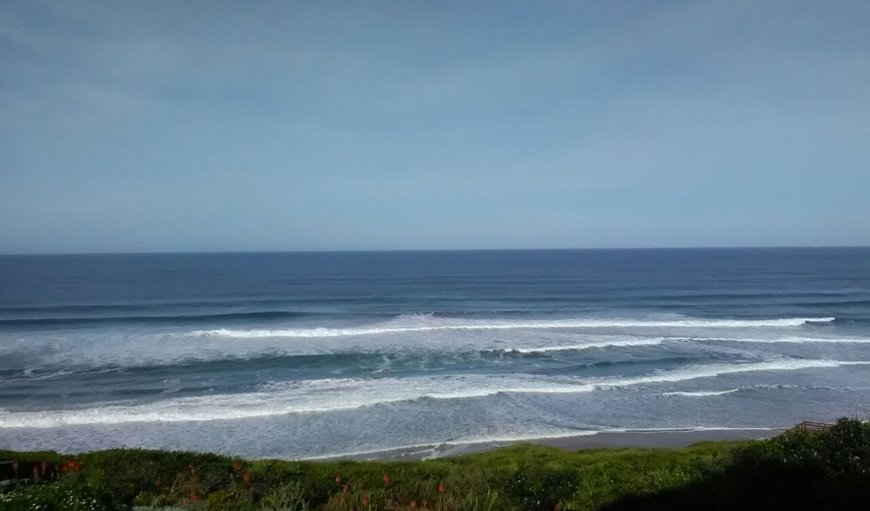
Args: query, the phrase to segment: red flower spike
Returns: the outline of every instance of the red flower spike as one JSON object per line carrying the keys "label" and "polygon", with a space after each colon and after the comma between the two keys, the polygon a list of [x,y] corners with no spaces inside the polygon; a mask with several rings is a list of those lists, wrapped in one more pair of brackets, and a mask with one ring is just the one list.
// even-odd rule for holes
{"label": "red flower spike", "polygon": [[348,494],[349,489],[347,484],[346,484],[344,485],[343,486],[343,494],[346,495]]}
{"label": "red flower spike", "polygon": [[241,468],[241,466],[238,462],[234,462],[232,465],[232,470],[234,473],[238,473]]}
{"label": "red flower spike", "polygon": [[389,484],[390,478],[389,474],[386,472],[384,472],[383,480],[385,486]]}
{"label": "red flower spike", "polygon": [[369,502],[369,499],[367,495],[364,495],[362,498],[362,505],[364,506],[368,506]]}
{"label": "red flower spike", "polygon": [[440,482],[438,488],[438,492],[440,493],[444,493],[446,488],[443,482]]}

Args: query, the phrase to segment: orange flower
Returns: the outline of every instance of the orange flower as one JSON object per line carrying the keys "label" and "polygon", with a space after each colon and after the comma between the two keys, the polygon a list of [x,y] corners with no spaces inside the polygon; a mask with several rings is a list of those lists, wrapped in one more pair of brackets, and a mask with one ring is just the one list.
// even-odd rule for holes
{"label": "orange flower", "polygon": [[438,488],[438,492],[440,493],[444,493],[446,488],[443,482],[440,482]]}
{"label": "orange flower", "polygon": [[249,472],[245,471],[242,477],[243,483],[244,481],[245,486],[250,486],[252,480],[252,476]]}
{"label": "orange flower", "polygon": [[364,495],[362,498],[362,505],[364,506],[368,506],[369,502],[369,499],[367,495]]}
{"label": "orange flower", "polygon": [[335,477],[335,482],[338,486],[341,482],[341,474],[339,473],[337,473]]}
{"label": "orange flower", "polygon": [[81,464],[77,460],[73,459],[69,459],[62,464],[61,470],[64,472],[74,472],[80,470]]}
{"label": "orange flower", "polygon": [[389,484],[390,478],[389,474],[385,471],[384,474],[383,478],[384,484],[385,486]]}
{"label": "orange flower", "polygon": [[232,465],[232,470],[234,473],[238,473],[241,468],[241,466],[238,462],[234,462]]}

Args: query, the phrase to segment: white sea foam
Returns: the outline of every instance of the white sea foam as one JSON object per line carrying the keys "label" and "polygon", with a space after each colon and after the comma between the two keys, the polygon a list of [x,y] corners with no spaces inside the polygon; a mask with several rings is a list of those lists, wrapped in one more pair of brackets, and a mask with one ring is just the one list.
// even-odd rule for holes
{"label": "white sea foam", "polygon": [[525,329],[574,329],[583,328],[594,329],[617,328],[752,328],[795,327],[810,323],[832,322],[835,318],[829,317],[778,318],[750,320],[689,318],[657,319],[588,318],[553,320],[541,320],[459,321],[449,318],[439,318],[425,316],[405,316],[381,324],[359,327],[337,328],[320,327],[280,329],[226,329],[198,330],[189,332],[184,335],[197,337],[256,338],[273,337],[314,338],[343,337],[451,330],[502,330]]}
{"label": "white sea foam", "polygon": [[26,358],[32,369],[19,377],[49,380],[67,376],[71,373],[99,368],[106,371],[147,366],[168,366],[219,361],[241,361],[278,357],[321,357],[355,355],[366,356],[366,364],[372,364],[374,356],[385,357],[380,371],[388,371],[390,364],[399,360],[403,363],[414,357],[420,357],[420,364],[442,364],[442,357],[475,357],[477,352],[484,355],[503,354],[569,353],[595,349],[654,349],[658,346],[674,347],[680,344],[708,345],[729,350],[742,345],[771,345],[794,346],[818,344],[832,346],[869,345],[870,338],[840,336],[825,331],[811,336],[790,336],[788,330],[773,328],[720,330],[677,332],[673,330],[642,329],[631,331],[573,330],[504,330],[495,335],[476,335],[470,330],[464,335],[455,332],[446,332],[436,338],[423,335],[369,337],[293,338],[270,337],[241,339],[215,337],[179,338],[171,334],[151,335],[99,342],[84,338],[72,338],[65,343],[70,350],[59,352],[40,339],[34,339],[33,345],[46,345],[45,349]]}
{"label": "white sea foam", "polygon": [[613,384],[600,383],[597,387],[618,387],[649,383],[676,382],[736,373],[764,371],[784,371],[817,368],[829,368],[856,365],[870,365],[870,361],[851,361],[800,359],[780,359],[771,361],[737,364],[714,364],[695,366],[677,370],[656,373],[646,376],[619,380]]}
{"label": "white sea foam", "polygon": [[760,338],[755,337],[743,338],[724,338],[712,337],[708,338],[700,337],[672,337],[667,339],[673,341],[711,341],[732,342],[759,343],[776,344],[774,343],[795,344],[822,343],[849,344],[865,344],[870,343],[870,339],[864,338],[828,337],[782,337]]}
{"label": "white sea foam", "polygon": [[0,409],[0,428],[50,428],[70,425],[205,421],[235,419],[342,410],[421,399],[459,399],[488,396],[503,393],[578,393],[637,385],[683,381],[735,373],[759,371],[783,371],[816,368],[830,368],[849,365],[869,365],[870,361],[779,359],[764,362],[702,365],[632,377],[585,378],[526,375],[464,375],[369,379],[325,379],[278,383],[265,386],[258,392],[176,398],[144,404],[106,404],[102,406],[77,409],[34,411],[10,411]]}
{"label": "white sea foam", "polygon": [[780,343],[787,344],[810,344],[814,343],[847,344],[870,344],[870,339],[864,338],[784,337],[760,338],[756,337],[746,338],[724,338],[716,336],[710,337],[694,336],[696,337],[678,337],[624,338],[605,341],[596,341],[576,344],[552,345],[536,347],[507,348],[503,350],[521,353],[539,353],[555,351],[577,351],[598,348],[621,347],[654,346],[672,342],[676,343],[695,342],[703,343],[708,342],[749,343],[772,344]]}
{"label": "white sea foam", "polygon": [[[695,318],[672,314],[659,314],[629,318],[580,318],[556,320],[480,320],[419,315],[402,315],[375,325],[341,328],[313,327],[253,329],[181,330],[114,332],[68,331],[49,336],[28,335],[19,339],[0,336],[0,359],[6,354],[25,360],[36,372],[24,376],[32,378],[60,369],[87,370],[91,368],[159,366],[227,360],[239,361],[259,358],[356,354],[437,353],[503,352],[528,353],[588,350],[593,348],[648,347],[675,342],[818,343],[870,343],[869,338],[858,339],[837,335],[835,329],[800,327],[807,321],[829,321],[834,318],[810,317],[748,320]],[[66,375],[54,372],[48,379]]]}
{"label": "white sea foam", "polygon": [[555,351],[575,351],[588,349],[614,347],[626,347],[639,346],[660,345],[668,339],[662,338],[656,338],[646,339],[640,338],[638,339],[628,339],[608,341],[594,342],[579,344],[548,346],[507,349],[504,351],[511,351],[521,353],[535,353]]}
{"label": "white sea foam", "polygon": [[[725,395],[739,392],[758,391],[777,391],[787,389],[812,390],[821,390],[830,391],[834,390],[845,391],[854,391],[858,389],[851,387],[808,386],[788,384],[758,384],[756,385],[748,385],[730,389],[718,391],[685,391],[665,392],[660,395],[665,396],[698,397],[705,397]],[[847,366],[851,363],[843,363]],[[852,362],[851,365],[856,365]]]}
{"label": "white sea foam", "polygon": [[730,389],[719,391],[688,391],[666,392],[661,395],[665,396],[695,397],[704,397],[719,396],[739,392],[740,390],[739,388]]}

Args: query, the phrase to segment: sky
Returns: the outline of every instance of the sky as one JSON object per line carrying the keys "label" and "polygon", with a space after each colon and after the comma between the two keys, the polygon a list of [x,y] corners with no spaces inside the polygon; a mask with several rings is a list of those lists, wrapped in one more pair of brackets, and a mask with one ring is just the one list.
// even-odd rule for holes
{"label": "sky", "polygon": [[870,1],[854,1],[465,1],[179,1],[116,2],[9,0],[0,3],[0,253],[654,247],[870,245]]}

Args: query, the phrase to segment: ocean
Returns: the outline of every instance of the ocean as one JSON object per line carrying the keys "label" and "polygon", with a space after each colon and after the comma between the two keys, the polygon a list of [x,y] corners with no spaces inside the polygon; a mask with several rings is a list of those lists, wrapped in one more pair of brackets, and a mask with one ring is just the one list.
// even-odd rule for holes
{"label": "ocean", "polygon": [[681,429],[782,428],[801,421],[870,416],[870,249],[862,248],[751,249],[565,250],[0,256],[0,448],[73,452],[118,447],[137,447],[210,451],[254,457],[313,458],[402,450],[426,452],[435,446],[592,434],[605,431]]}

